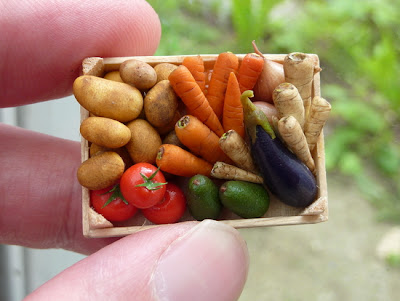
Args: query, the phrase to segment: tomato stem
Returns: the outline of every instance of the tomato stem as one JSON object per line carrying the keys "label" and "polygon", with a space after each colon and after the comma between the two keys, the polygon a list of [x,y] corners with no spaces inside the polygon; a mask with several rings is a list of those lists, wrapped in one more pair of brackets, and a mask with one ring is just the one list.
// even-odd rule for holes
{"label": "tomato stem", "polygon": [[105,193],[103,194],[107,194],[111,192],[113,192],[112,193],[108,200],[104,204],[101,208],[102,209],[112,202],[114,199],[119,198],[127,205],[129,205],[129,204],[125,199],[122,194],[119,187],[119,184],[116,184],[112,189]]}
{"label": "tomato stem", "polygon": [[160,167],[158,167],[150,177],[148,177],[142,173],[140,173],[140,174],[143,179],[144,183],[142,183],[134,186],[137,187],[145,187],[149,190],[156,190],[160,189],[162,185],[166,185],[167,183],[166,181],[165,183],[153,182],[151,181],[156,175],[160,169]]}

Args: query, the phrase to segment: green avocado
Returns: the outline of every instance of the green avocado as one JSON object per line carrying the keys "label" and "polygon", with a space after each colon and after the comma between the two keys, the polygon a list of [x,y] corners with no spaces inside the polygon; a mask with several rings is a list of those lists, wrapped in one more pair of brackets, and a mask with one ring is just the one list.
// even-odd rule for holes
{"label": "green avocado", "polygon": [[236,214],[243,218],[255,218],[263,216],[267,211],[269,207],[269,194],[262,185],[243,181],[227,181],[219,188],[219,196],[221,201],[224,206]]}
{"label": "green avocado", "polygon": [[202,175],[196,175],[189,179],[187,198],[187,202],[189,210],[191,214],[195,219],[200,221],[206,219],[217,219],[221,211],[222,205],[219,199],[219,194],[217,185],[213,181],[207,177]]}

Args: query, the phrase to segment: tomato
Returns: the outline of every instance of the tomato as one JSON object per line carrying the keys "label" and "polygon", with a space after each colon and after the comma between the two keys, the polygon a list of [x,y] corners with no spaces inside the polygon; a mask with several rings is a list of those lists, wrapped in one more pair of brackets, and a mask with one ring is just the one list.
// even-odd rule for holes
{"label": "tomato", "polygon": [[176,184],[168,183],[166,187],[166,192],[164,197],[162,201],[152,207],[142,210],[143,215],[150,221],[156,224],[160,224],[173,223],[177,222],[183,215],[186,209],[186,200],[185,196],[183,192]]}
{"label": "tomato", "polygon": [[160,202],[163,198],[165,194],[166,188],[165,178],[161,171],[153,165],[149,163],[136,163],[125,171],[120,180],[120,188],[123,196],[128,202],[138,208],[143,209],[151,207]]}
{"label": "tomato", "polygon": [[[134,216],[138,210],[137,208],[123,200],[123,199],[119,190],[119,185],[99,190],[94,190],[90,191],[90,198],[91,204],[95,210],[97,212],[102,215],[108,220],[112,222],[116,222],[123,221],[127,220]],[[107,204],[105,203],[110,202]]]}

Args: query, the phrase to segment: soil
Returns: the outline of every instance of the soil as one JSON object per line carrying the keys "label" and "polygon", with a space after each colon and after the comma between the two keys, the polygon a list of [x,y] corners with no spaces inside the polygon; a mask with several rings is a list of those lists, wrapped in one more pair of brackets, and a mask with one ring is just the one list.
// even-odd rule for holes
{"label": "soil", "polygon": [[349,183],[337,177],[328,175],[329,213],[329,220],[323,223],[308,225],[245,229],[239,230],[247,242],[250,255],[250,268],[247,282],[239,301],[250,300],[316,300],[320,301],[343,300],[385,301],[400,300],[400,268],[389,266],[377,256],[376,249],[382,238],[394,226],[377,221],[374,209]]}

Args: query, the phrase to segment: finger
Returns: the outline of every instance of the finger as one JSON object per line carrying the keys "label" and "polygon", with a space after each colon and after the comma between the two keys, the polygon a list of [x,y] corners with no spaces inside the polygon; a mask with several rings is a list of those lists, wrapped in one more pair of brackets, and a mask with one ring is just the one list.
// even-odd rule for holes
{"label": "finger", "polygon": [[36,248],[62,248],[85,254],[90,254],[116,239],[103,239],[97,240],[84,238],[82,232],[82,215],[81,188],[76,178],[76,172],[80,162],[80,144],[78,143],[10,126],[0,124],[0,147],[1,151],[0,162],[1,169],[0,176],[0,243],[21,245]]}
{"label": "finger", "polygon": [[126,237],[85,259],[66,270],[45,284],[30,295],[26,300],[133,300],[172,300],[176,301],[185,300],[237,300],[242,290],[246,280],[248,269],[248,253],[245,242],[233,228],[219,222],[208,220],[197,224],[193,223],[165,226],[145,231]]}
{"label": "finger", "polygon": [[160,23],[157,15],[148,3],[140,0],[130,1],[116,0],[112,1],[102,0],[95,1],[67,0],[49,1],[45,0],[27,1],[10,1],[0,0],[0,35],[3,42],[0,48],[0,107],[14,106],[61,97],[71,93],[73,80],[78,76],[82,60],[86,57],[95,56],[107,57],[114,56],[152,55],[157,48],[161,34]]}

